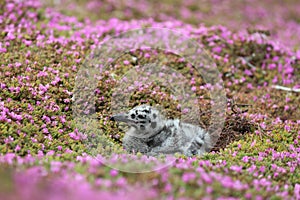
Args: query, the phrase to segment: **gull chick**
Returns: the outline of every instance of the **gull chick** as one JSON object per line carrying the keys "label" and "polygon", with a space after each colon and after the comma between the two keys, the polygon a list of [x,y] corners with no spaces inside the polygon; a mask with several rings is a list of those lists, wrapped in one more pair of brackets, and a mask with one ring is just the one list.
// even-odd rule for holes
{"label": "gull chick", "polygon": [[130,152],[139,152],[153,156],[161,154],[169,154],[180,153],[187,156],[200,155],[211,150],[212,147],[210,134],[200,127],[190,124],[182,122],[178,119],[173,120],[167,119],[156,109],[148,105],[141,105],[134,108],[127,113],[123,113],[112,116],[111,120],[125,123],[129,126],[129,130],[125,134],[123,141],[123,147]]}

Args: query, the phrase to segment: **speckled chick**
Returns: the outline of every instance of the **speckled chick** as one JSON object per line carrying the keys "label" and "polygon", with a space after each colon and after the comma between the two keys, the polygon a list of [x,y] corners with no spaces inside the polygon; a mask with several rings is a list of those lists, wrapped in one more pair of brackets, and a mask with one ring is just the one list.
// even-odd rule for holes
{"label": "speckled chick", "polygon": [[173,120],[167,119],[156,109],[148,105],[141,105],[134,108],[127,113],[118,114],[111,117],[111,120],[125,123],[129,126],[129,130],[125,134],[123,141],[123,147],[129,152],[140,152],[147,155],[155,156],[161,154],[171,154],[180,153],[190,157],[194,155],[201,155],[206,152],[210,151],[212,147],[210,134],[200,127],[190,124],[182,122],[178,119]]}

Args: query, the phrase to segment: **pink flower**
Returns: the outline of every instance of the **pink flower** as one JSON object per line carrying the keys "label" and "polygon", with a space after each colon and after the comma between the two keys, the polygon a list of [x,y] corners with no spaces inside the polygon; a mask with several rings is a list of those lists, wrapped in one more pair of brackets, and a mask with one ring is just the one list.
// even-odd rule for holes
{"label": "pink flower", "polygon": [[294,187],[294,195],[295,199],[300,199],[300,184],[296,183]]}
{"label": "pink flower", "polygon": [[42,131],[44,134],[48,134],[49,132],[47,128],[43,128]]}
{"label": "pink flower", "polygon": [[167,192],[171,192],[172,190],[172,185],[169,183],[167,183],[164,188],[164,191]]}
{"label": "pink flower", "polygon": [[189,110],[188,108],[184,108],[182,111],[183,114],[186,114],[190,111]]}
{"label": "pink flower", "polygon": [[43,71],[40,71],[37,76],[38,77],[47,77],[48,75],[48,73]]}
{"label": "pink flower", "polygon": [[55,78],[51,83],[52,85],[56,85],[61,79],[57,76]]}
{"label": "pink flower", "polygon": [[219,46],[217,46],[213,48],[212,51],[218,54],[220,54],[222,50],[223,49]]}
{"label": "pink flower", "polygon": [[60,122],[64,124],[66,121],[65,116],[59,116]]}
{"label": "pink flower", "polygon": [[196,174],[191,172],[187,172],[189,173],[184,173],[182,177],[182,180],[186,183],[190,181],[190,180],[194,180],[196,178]]}
{"label": "pink flower", "polygon": [[288,132],[292,131],[291,130],[291,127],[290,126],[286,124],[284,127],[284,129]]}
{"label": "pink flower", "polygon": [[16,145],[15,150],[17,152],[21,150],[21,147],[18,145]]}
{"label": "pink flower", "polygon": [[263,123],[260,123],[260,127],[263,129],[266,129],[266,125],[265,122],[261,122]]}
{"label": "pink flower", "polygon": [[206,183],[211,184],[213,182],[212,178],[206,173],[204,172],[200,174],[201,179],[203,179]]}
{"label": "pink flower", "polygon": [[254,147],[256,143],[256,140],[254,140],[251,144],[251,145],[249,146]]}
{"label": "pink flower", "polygon": [[110,170],[110,174],[113,178],[114,177],[118,175],[118,171],[114,169]]}
{"label": "pink flower", "polygon": [[46,92],[47,92],[47,91],[49,87],[48,83],[46,86],[45,86],[41,84],[39,86],[39,90],[40,90],[39,94],[42,95]]}
{"label": "pink flower", "polygon": [[16,67],[20,67],[22,64],[18,62],[16,62],[15,65]]}
{"label": "pink flower", "polygon": [[242,159],[242,161],[246,163],[249,162],[249,157],[248,156],[244,156]]}
{"label": "pink flower", "polygon": [[59,172],[60,169],[62,165],[62,163],[58,161],[52,161],[50,164],[50,170],[53,172]]}
{"label": "pink flower", "polygon": [[14,138],[9,135],[8,137],[4,139],[5,144],[8,144],[14,141]]}
{"label": "pink flower", "polygon": [[288,109],[291,108],[287,105],[284,106],[284,111],[290,110]]}
{"label": "pink flower", "polygon": [[231,170],[239,173],[242,172],[242,168],[244,167],[240,166],[234,166],[234,165],[230,167]]}
{"label": "pink flower", "polygon": [[73,132],[69,133],[69,135],[72,139],[77,140],[79,140],[79,136],[77,136],[77,134]]}
{"label": "pink flower", "polygon": [[265,173],[265,166],[261,166],[259,170],[259,171],[263,173],[264,171]]}
{"label": "pink flower", "polygon": [[127,180],[123,177],[122,177],[118,178],[118,180],[116,181],[116,185],[119,187],[125,187],[127,184]]}
{"label": "pink flower", "polygon": [[0,48],[0,53],[6,53],[7,51],[7,49],[5,48]]}
{"label": "pink flower", "polygon": [[129,65],[131,63],[127,60],[123,61],[124,65]]}

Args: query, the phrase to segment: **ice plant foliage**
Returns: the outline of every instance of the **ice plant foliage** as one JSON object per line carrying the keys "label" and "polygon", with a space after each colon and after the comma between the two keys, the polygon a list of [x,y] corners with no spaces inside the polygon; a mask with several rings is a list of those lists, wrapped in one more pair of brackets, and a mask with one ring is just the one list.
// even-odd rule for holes
{"label": "ice plant foliage", "polygon": [[[298,49],[300,28],[299,21],[299,2],[287,8],[276,3],[271,4],[276,11],[270,10],[262,2],[259,10],[247,4],[239,8],[240,4],[217,2],[205,3],[201,8],[196,1],[182,1],[177,9],[164,0],[159,7],[147,1],[79,1],[85,6],[67,1],[52,1],[70,6],[62,12],[42,1],[35,0],[21,1],[4,0],[0,4],[0,192],[0,199],[80,199],[84,198],[99,199],[152,199],[156,198],[173,199],[197,199],[206,197],[210,199],[238,199],[242,197],[246,199],[300,199],[300,112],[299,108],[300,93],[275,89],[272,84],[296,89],[300,89],[300,49]],[[173,165],[148,174],[130,174],[112,169],[85,153],[86,147],[82,142],[88,139],[75,125],[72,115],[73,90],[77,72],[83,64],[86,57],[106,39],[110,36],[141,27],[158,27],[176,30],[198,42],[212,57],[222,75],[228,98],[236,103],[228,104],[228,115],[232,116],[226,123],[225,127],[232,127],[221,138],[227,134],[227,139],[233,137],[235,133],[242,133],[240,137],[223,148],[206,154],[189,158],[179,154]],[[108,141],[118,145],[122,143],[122,132],[118,131],[109,120],[109,103],[112,96],[111,90],[127,69],[158,60],[186,74],[190,90],[198,94],[204,109],[206,96],[200,92],[212,87],[202,83],[190,64],[182,58],[156,50],[143,49],[130,52],[117,60],[112,59],[111,69],[105,71],[97,79],[99,83],[96,93],[100,127],[105,131]],[[132,100],[144,104],[158,103],[172,112],[180,111],[181,105],[176,103],[166,88],[159,87],[153,83],[143,84],[136,82],[137,91],[132,95]],[[216,25],[208,27],[198,22],[208,16],[215,20],[217,16],[212,13],[222,13],[229,5],[235,5],[245,16],[246,21],[243,26],[230,15],[225,24],[236,29],[234,32],[224,26]],[[122,161],[122,165],[130,165],[135,158],[150,163],[157,159],[138,154],[131,158],[121,150],[117,156],[109,158],[113,164],[118,159]],[[98,9],[105,12],[102,19],[92,21],[83,17],[85,12],[93,12]],[[251,122],[254,126],[245,128],[237,125],[233,119],[239,119]],[[250,24],[256,24],[259,29],[245,29]],[[189,109],[183,108],[181,113],[190,113]],[[210,119],[204,117],[204,127]],[[122,19],[113,18],[114,14]],[[71,11],[78,11],[78,16]],[[99,150],[99,157],[104,153]],[[163,9],[174,11],[169,13]]]}

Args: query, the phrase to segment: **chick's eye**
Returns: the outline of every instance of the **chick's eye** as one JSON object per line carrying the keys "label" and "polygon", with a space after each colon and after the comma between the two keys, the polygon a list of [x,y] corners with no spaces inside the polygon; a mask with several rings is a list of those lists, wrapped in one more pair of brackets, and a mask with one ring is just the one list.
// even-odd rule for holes
{"label": "chick's eye", "polygon": [[146,117],[146,115],[139,114],[138,117],[138,118],[143,119],[147,118]]}

